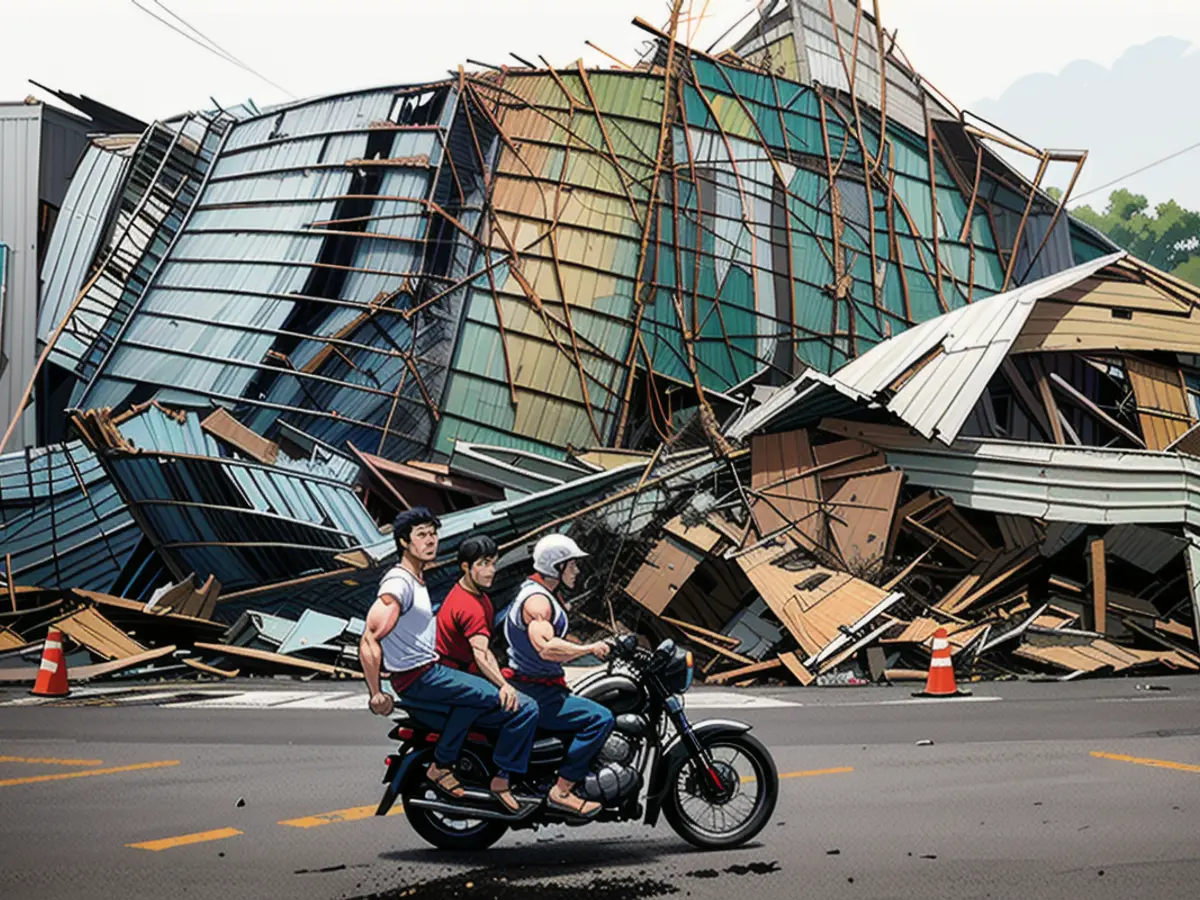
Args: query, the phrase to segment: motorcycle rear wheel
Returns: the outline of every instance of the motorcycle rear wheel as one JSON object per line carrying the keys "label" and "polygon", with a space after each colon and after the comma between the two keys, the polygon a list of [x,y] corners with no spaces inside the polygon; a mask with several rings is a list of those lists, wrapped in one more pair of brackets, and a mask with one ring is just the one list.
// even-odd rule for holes
{"label": "motorcycle rear wheel", "polygon": [[[751,735],[717,738],[707,745],[722,778],[729,786],[730,798],[715,802],[704,796],[699,789],[696,776],[687,762],[675,773],[664,803],[663,814],[675,832],[687,842],[702,849],[727,849],[743,845],[759,834],[766,825],[774,811],[778,797],[778,773],[772,756],[763,744]],[[754,784],[754,798],[747,813],[736,812],[737,817],[731,827],[728,822],[735,809],[735,801],[743,800],[748,794],[747,784]],[[705,808],[713,813],[711,828],[697,817]],[[742,772],[736,762],[744,760],[748,771]],[[736,809],[741,810],[745,805],[739,802]]]}
{"label": "motorcycle rear wheel", "polygon": [[452,818],[438,812],[410,805],[409,800],[426,794],[420,779],[415,785],[406,786],[401,795],[406,817],[416,833],[428,843],[441,850],[457,852],[474,852],[488,849],[503,837],[509,828],[504,822]]}

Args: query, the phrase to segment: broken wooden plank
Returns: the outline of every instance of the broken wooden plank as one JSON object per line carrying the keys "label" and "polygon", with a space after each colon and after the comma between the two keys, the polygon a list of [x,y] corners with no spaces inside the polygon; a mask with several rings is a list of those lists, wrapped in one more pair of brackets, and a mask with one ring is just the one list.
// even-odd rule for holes
{"label": "broken wooden plank", "polygon": [[893,590],[919,566],[933,551],[936,547],[930,547],[925,550],[911,562],[907,566],[881,586],[882,590],[889,591]]}
{"label": "broken wooden plank", "polygon": [[1138,447],[1144,449],[1146,445],[1145,441],[1138,435],[1111,416],[1083,394],[1056,372],[1051,372],[1048,376],[1052,385],[1058,388],[1078,406]]}
{"label": "broken wooden plank", "polygon": [[1090,543],[1090,558],[1092,582],[1092,624],[1093,630],[1099,633],[1105,633],[1107,622],[1107,587],[1106,570],[1103,538],[1095,538]]}
{"label": "broken wooden plank", "polygon": [[1041,431],[1044,437],[1051,440],[1055,440],[1055,431],[1052,427],[1044,409],[1038,402],[1018,368],[1010,358],[1005,358],[1001,364],[1001,371],[1013,389],[1020,404],[1025,407],[1025,412]]}
{"label": "broken wooden plank", "polygon": [[[86,681],[132,668],[151,662],[174,653],[177,648],[174,644],[168,646],[152,649],[133,656],[97,664],[79,667],[69,670],[68,677],[70,682]],[[36,679],[39,666],[11,670],[0,668],[0,684],[14,684],[33,683]]]}
{"label": "broken wooden plank", "polygon": [[1191,417],[1182,375],[1178,368],[1165,366],[1128,356],[1125,360],[1125,368],[1134,394],[1146,447],[1151,450],[1164,450],[1184,435],[1195,423]]}
{"label": "broken wooden plank", "polygon": [[226,678],[232,678],[237,677],[240,673],[240,669],[227,670],[219,668],[189,657],[185,657],[181,661],[187,665],[203,673],[215,675]]}
{"label": "broken wooden plank", "polygon": [[802,686],[809,686],[814,682],[816,676],[805,667],[798,656],[795,652],[787,652],[779,655],[778,659],[782,662],[791,674],[799,681]]}
{"label": "broken wooden plank", "polygon": [[[154,612],[145,610],[145,604],[93,591],[73,588],[72,593],[95,604],[147,616],[155,616]],[[181,615],[175,612],[163,611],[157,616],[180,625],[187,625],[198,629],[221,632],[228,626],[208,619]]]}
{"label": "broken wooden plank", "polygon": [[738,668],[706,677],[707,683],[722,684],[735,679],[750,675],[756,675],[782,667],[783,663],[778,658],[761,662],[757,662]]}
{"label": "broken wooden plank", "polygon": [[279,448],[278,444],[264,438],[240,422],[223,408],[218,408],[200,422],[201,430],[222,440],[259,462],[269,465],[274,465],[278,458]]}
{"label": "broken wooden plank", "polygon": [[5,567],[6,589],[9,599],[13,614],[17,612],[17,605],[11,555],[10,553],[5,553]]}
{"label": "broken wooden plank", "polygon": [[745,665],[754,664],[756,660],[738,653],[712,641],[706,639],[697,635],[689,635],[689,640],[722,656]]}
{"label": "broken wooden plank", "polygon": [[0,652],[24,647],[28,642],[18,634],[5,626],[0,625]]}
{"label": "broken wooden plank", "polygon": [[710,630],[679,619],[663,615],[659,617],[665,622],[690,633],[694,633],[726,645],[735,650],[741,643],[741,639]]}
{"label": "broken wooden plank", "polygon": [[53,622],[52,627],[59,629],[64,635],[105,660],[114,660],[136,656],[145,652],[147,648],[131,638],[112,623],[93,607],[85,607]]}
{"label": "broken wooden plank", "polygon": [[225,655],[235,656],[279,666],[306,670],[334,676],[362,679],[363,673],[331,665],[257,649],[224,644],[217,644],[197,641],[194,646],[199,650],[206,650]]}
{"label": "broken wooden plank", "polygon": [[1038,357],[1032,357],[1029,361],[1036,381],[1041,400],[1049,420],[1054,443],[1064,446],[1067,442],[1065,436],[1061,415],[1055,400],[1045,371]]}
{"label": "broken wooden plank", "polygon": [[1194,628],[1185,624],[1172,620],[1154,620],[1154,630],[1194,641],[1196,636]]}
{"label": "broken wooden plank", "polygon": [[988,594],[1015,576],[1041,556],[1035,547],[1021,552],[1014,559],[1012,554],[1001,557],[995,562],[993,569],[1000,569],[996,575],[989,577],[990,571],[983,576],[987,579],[982,586],[976,588],[967,596],[953,605],[945,604],[938,604],[938,608],[953,614],[966,610]]}
{"label": "broken wooden plank", "polygon": [[980,557],[955,542],[940,532],[927,526],[911,517],[905,517],[902,521],[902,525],[934,541],[936,545],[940,544],[970,562],[976,562]]}

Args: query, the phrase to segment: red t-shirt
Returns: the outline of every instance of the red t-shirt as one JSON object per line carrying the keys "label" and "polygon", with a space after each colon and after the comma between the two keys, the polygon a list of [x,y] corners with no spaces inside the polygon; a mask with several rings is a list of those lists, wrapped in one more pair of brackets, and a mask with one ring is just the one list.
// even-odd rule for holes
{"label": "red t-shirt", "polygon": [[486,594],[474,595],[456,583],[447,596],[437,614],[436,650],[444,664],[478,674],[479,670],[474,660],[474,654],[469,642],[470,638],[481,634],[490,639],[494,614],[493,604]]}

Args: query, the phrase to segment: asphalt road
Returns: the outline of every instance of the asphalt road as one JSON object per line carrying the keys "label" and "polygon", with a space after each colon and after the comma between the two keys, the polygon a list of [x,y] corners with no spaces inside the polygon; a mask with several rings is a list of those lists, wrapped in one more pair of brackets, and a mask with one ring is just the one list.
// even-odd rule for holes
{"label": "asphalt road", "polygon": [[399,816],[370,817],[381,790],[386,724],[362,710],[334,708],[359,702],[344,686],[253,683],[253,693],[185,705],[174,693],[196,689],[154,685],[123,693],[75,694],[65,707],[9,706],[26,695],[0,692],[0,896],[9,900],[71,898],[421,898],[533,900],[675,896],[681,898],[1040,898],[1070,900],[1193,898],[1200,878],[1200,678],[1155,679],[1170,691],[1139,691],[1135,680],[975,686],[977,700],[911,703],[907,689],[855,688],[696,693],[692,716],[746,719],[774,753],[780,773],[803,773],[783,779],[775,818],[754,844],[732,852],[703,853],[690,849],[666,827],[598,825],[520,833],[469,859],[428,849]]}

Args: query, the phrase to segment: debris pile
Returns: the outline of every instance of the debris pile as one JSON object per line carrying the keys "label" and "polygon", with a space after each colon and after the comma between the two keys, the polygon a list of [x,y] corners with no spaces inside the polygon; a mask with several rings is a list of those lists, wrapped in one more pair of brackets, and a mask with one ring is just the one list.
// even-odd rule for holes
{"label": "debris pile", "polygon": [[[1120,252],[1041,188],[1052,168],[1074,184],[1086,153],[1035,149],[961,110],[920,76],[876,17],[855,0],[771,0],[729,49],[712,55],[682,41],[680,2],[664,30],[637,19],[651,40],[642,60],[615,68],[495,66],[424,85],[370,90],[260,110],[249,104],[179,117],[92,140],[80,162],[45,254],[37,338],[46,347],[27,385],[0,383],[35,419],[43,446],[0,454],[0,681],[23,679],[51,623],[65,633],[73,675],[355,677],[363,617],[396,551],[389,524],[399,510],[426,505],[442,518],[441,556],[429,576],[435,598],[457,577],[451,559],[467,534],[489,534],[503,549],[494,601],[507,604],[542,533],[567,530],[592,556],[571,617],[584,638],[624,631],[687,641],[707,682],[739,685],[770,678],[815,685],[923,678],[934,630],[946,628],[961,677],[1059,677],[1199,668],[1196,604],[1200,575],[1200,298],[1195,289]],[[999,146],[1038,161],[1033,183],[1003,161]]]}

